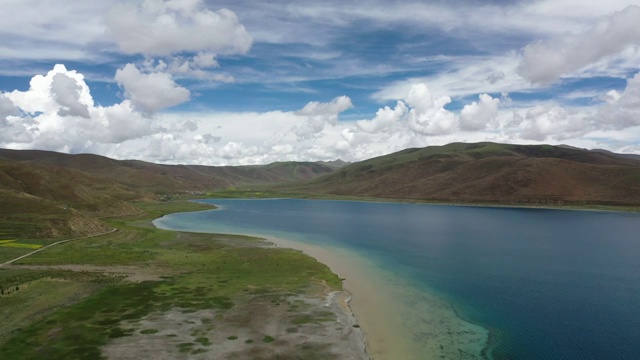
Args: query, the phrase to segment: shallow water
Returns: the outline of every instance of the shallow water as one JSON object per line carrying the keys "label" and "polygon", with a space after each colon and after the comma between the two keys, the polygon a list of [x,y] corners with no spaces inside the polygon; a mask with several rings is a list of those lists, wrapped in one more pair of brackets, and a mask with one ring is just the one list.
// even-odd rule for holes
{"label": "shallow water", "polygon": [[[276,199],[272,200],[205,200],[221,206],[220,210],[192,213],[173,214],[155,221],[159,227],[193,231],[264,234],[322,245],[347,248],[365,257],[381,268],[407,281],[398,292],[412,293],[406,306],[415,306],[415,314],[426,313],[421,296],[443,299],[454,307],[460,317],[491,330],[490,356],[497,359],[635,359],[640,352],[640,259],[640,217],[636,214],[600,212],[467,207],[338,201]],[[417,316],[413,326],[416,343],[424,342],[419,331],[422,322]]]}

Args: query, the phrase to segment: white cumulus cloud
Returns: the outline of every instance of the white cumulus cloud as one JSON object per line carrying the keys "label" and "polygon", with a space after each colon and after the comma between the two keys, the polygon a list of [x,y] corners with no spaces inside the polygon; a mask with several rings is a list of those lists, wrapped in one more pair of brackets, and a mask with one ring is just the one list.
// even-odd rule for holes
{"label": "white cumulus cloud", "polygon": [[226,160],[239,159],[250,157],[258,153],[257,147],[253,146],[247,146],[241,143],[231,141],[224,145],[217,153],[218,156]]}
{"label": "white cumulus cloud", "polygon": [[206,51],[216,54],[244,54],[251,48],[252,38],[235,14],[226,8],[215,11],[207,9],[202,0],[145,0],[140,5],[128,4],[122,4],[113,8],[108,14],[106,24],[110,34],[122,52],[133,54],[140,54],[152,56],[162,56],[185,52],[195,52]]}
{"label": "white cumulus cloud", "polygon": [[426,135],[440,135],[449,133],[455,130],[457,123],[455,115],[451,112],[445,109],[444,106],[450,103],[451,99],[447,96],[433,96],[426,84],[418,84],[412,86],[405,100],[411,108],[408,113],[408,120],[410,128],[418,133]]}
{"label": "white cumulus cloud", "polygon": [[78,152],[91,150],[98,144],[112,144],[147,135],[155,131],[151,119],[136,110],[129,100],[107,107],[95,105],[88,86],[83,75],[73,70],[67,70],[64,65],[57,65],[45,75],[34,76],[30,82],[30,88],[25,91],[16,90],[0,96],[0,111],[4,119],[0,146],[15,148],[31,148],[53,150],[67,152]]}
{"label": "white cumulus cloud", "polygon": [[511,119],[504,115],[500,124],[495,129],[501,131],[511,140],[520,139],[530,141],[550,141],[565,143],[573,142],[580,145],[575,146],[590,146],[585,144],[602,148],[609,148],[613,150],[628,151],[640,142],[640,73],[627,80],[627,86],[623,91],[611,90],[597,97],[603,101],[599,104],[587,107],[571,107],[554,104],[542,104],[529,108],[522,108],[514,110]]}
{"label": "white cumulus cloud", "polygon": [[62,73],[58,73],[53,76],[51,84],[51,89],[55,99],[61,107],[59,111],[59,115],[64,116],[68,115],[73,116],[78,116],[86,118],[90,118],[89,108],[92,104],[91,102],[87,103],[83,103],[81,98],[80,98],[83,93],[83,88],[77,80]]}
{"label": "white cumulus cloud", "polygon": [[498,114],[500,99],[494,98],[487,94],[479,94],[479,102],[473,102],[462,109],[459,116],[444,107],[452,101],[447,95],[434,96],[427,85],[422,82],[411,86],[403,100],[398,101],[394,109],[387,106],[378,110],[375,117],[370,120],[361,120],[356,123],[358,129],[367,133],[374,133],[396,131],[403,127],[414,132],[413,136],[438,136],[450,134],[459,130],[470,131],[483,130],[493,124]]}
{"label": "white cumulus cloud", "polygon": [[546,40],[537,41],[524,47],[522,60],[518,68],[519,74],[533,83],[539,83],[546,84],[551,83],[562,76],[582,69],[601,60],[617,55],[631,46],[640,46],[640,29],[638,25],[640,17],[640,6],[629,6],[624,9],[603,18],[592,27],[582,33],[565,34]]}
{"label": "white cumulus cloud", "polygon": [[6,121],[6,118],[10,115],[16,114],[17,108],[9,98],[3,94],[0,93],[0,121]]}
{"label": "white cumulus cloud", "polygon": [[525,116],[519,120],[523,125],[519,132],[518,137],[527,140],[544,141],[550,138],[561,140],[573,138],[583,135],[593,130],[593,127],[586,118],[586,113],[575,110],[567,109],[560,106],[546,106],[540,105],[528,110]]}
{"label": "white cumulus cloud", "polygon": [[133,64],[127,64],[125,67],[116,71],[115,79],[118,83],[125,91],[125,96],[130,99],[133,105],[143,111],[150,112],[155,112],[159,110],[186,102],[190,99],[190,92],[186,88],[182,87],[175,82],[170,74],[162,72],[156,72],[144,73]]}
{"label": "white cumulus cloud", "polygon": [[398,101],[394,109],[387,106],[378,110],[374,119],[370,120],[360,120],[356,123],[358,128],[363,131],[369,133],[375,133],[395,125],[404,117],[408,109],[406,105],[403,101]]}
{"label": "white cumulus cloud", "polygon": [[334,125],[338,122],[338,115],[353,106],[350,98],[346,96],[340,96],[327,103],[315,102],[310,102],[302,109],[296,112],[294,114],[304,117],[305,121],[301,125],[294,128],[295,133],[299,139],[308,139],[313,137],[322,132],[327,124]]}
{"label": "white cumulus cloud", "polygon": [[487,94],[481,94],[479,97],[479,102],[473,102],[465,106],[464,107],[461,112],[459,121],[461,129],[471,131],[484,129],[493,121],[494,121],[498,113],[498,107],[501,99],[493,98]]}
{"label": "white cumulus cloud", "polygon": [[25,112],[32,114],[39,112],[58,112],[71,115],[78,112],[82,115],[86,115],[85,109],[93,107],[94,103],[88,87],[84,80],[84,76],[74,70],[68,71],[64,65],[58,64],[46,75],[36,75],[31,79],[29,91],[23,92],[17,90],[8,94],[15,105]]}
{"label": "white cumulus cloud", "polygon": [[632,78],[627,80],[627,85],[622,93],[614,90],[610,91],[606,94],[607,98],[607,104],[602,106],[599,110],[594,120],[600,122],[603,127],[615,129],[623,129],[635,126],[640,126],[640,73],[638,73]]}

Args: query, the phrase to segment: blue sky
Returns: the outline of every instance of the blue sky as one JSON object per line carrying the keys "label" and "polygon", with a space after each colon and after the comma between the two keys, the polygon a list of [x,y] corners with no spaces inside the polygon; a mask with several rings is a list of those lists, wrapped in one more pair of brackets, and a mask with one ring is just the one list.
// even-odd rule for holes
{"label": "blue sky", "polygon": [[516,1],[304,1],[117,0],[94,2],[27,0],[5,0],[0,23],[0,148],[43,149],[73,153],[90,152],[121,159],[132,158],[164,163],[231,164],[256,164],[287,160],[360,160],[411,147],[446,144],[455,141],[490,141],[529,144],[548,143],[640,153],[640,63],[640,0],[613,0],[605,2],[579,2],[575,0]]}

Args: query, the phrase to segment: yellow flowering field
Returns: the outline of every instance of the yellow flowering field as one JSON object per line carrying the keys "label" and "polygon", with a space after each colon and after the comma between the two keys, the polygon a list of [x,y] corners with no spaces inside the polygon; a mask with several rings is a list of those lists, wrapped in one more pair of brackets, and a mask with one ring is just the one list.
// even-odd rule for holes
{"label": "yellow flowering field", "polygon": [[42,245],[37,244],[33,244],[19,243],[14,240],[0,240],[0,247],[8,247],[19,248],[34,249],[38,249],[42,247]]}

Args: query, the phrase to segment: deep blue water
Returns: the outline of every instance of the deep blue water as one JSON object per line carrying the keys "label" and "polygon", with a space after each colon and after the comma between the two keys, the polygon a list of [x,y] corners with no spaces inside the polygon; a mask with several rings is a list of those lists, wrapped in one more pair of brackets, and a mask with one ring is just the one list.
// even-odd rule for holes
{"label": "deep blue water", "polygon": [[492,357],[501,359],[640,359],[640,215],[624,213],[502,208],[491,208],[337,201],[278,199],[274,200],[205,200],[223,208],[215,211],[174,214],[159,220],[161,226],[180,230],[268,234],[323,244],[337,245],[353,249],[412,281],[415,287],[434,290],[446,297],[466,319],[490,329],[495,340]]}

